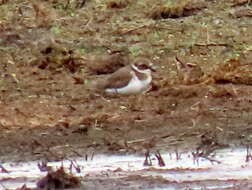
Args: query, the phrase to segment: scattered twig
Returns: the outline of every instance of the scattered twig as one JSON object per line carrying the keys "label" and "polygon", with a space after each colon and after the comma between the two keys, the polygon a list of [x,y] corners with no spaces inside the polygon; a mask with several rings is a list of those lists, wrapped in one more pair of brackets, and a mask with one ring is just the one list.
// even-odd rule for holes
{"label": "scattered twig", "polygon": [[210,161],[212,165],[215,161],[215,163],[220,164],[221,164],[221,161],[219,161],[215,159],[211,158],[207,156],[202,156],[204,155],[200,156],[201,157],[205,159]]}
{"label": "scattered twig", "polygon": [[192,156],[193,156],[194,163],[196,162],[198,166],[199,162],[199,159],[200,157],[210,161],[213,165],[213,163],[217,163],[220,164],[221,162],[217,160],[212,158],[213,155],[212,154],[217,148],[217,147],[221,145],[218,143],[216,139],[216,135],[214,136],[207,133],[205,133],[200,135],[201,141],[200,145],[197,148],[195,152],[192,152]]}
{"label": "scattered twig", "polygon": [[43,172],[48,171],[49,168],[47,164],[49,163],[47,161],[43,161],[40,163],[39,161],[37,165],[40,171]]}
{"label": "scattered twig", "polygon": [[143,166],[152,166],[152,162],[150,157],[150,153],[148,149],[145,154],[145,160],[143,164]]}
{"label": "scattered twig", "polygon": [[[30,188],[27,188],[26,184],[24,184],[20,187],[16,188],[16,190],[30,190]],[[6,188],[6,190],[7,190],[7,189]]]}
{"label": "scattered twig", "polygon": [[184,63],[184,62],[180,60],[180,59],[176,54],[175,58],[177,65],[176,63],[177,67],[177,71],[181,71],[179,70],[186,68],[186,63]]}
{"label": "scattered twig", "polygon": [[[85,161],[88,161],[89,156],[87,152],[84,156]],[[92,161],[94,157],[94,150],[91,154],[90,159]]]}
{"label": "scattered twig", "polygon": [[10,172],[6,169],[0,164],[0,173],[8,173]]}
{"label": "scattered twig", "polygon": [[198,153],[192,152],[193,159],[193,163],[197,165],[198,167],[199,163],[199,158],[197,154]]}
{"label": "scattered twig", "polygon": [[202,151],[200,153],[198,149],[196,152],[192,152],[192,154],[194,162],[195,164],[195,160],[198,166],[199,162],[199,158],[203,158],[210,161],[212,165],[213,164],[215,163],[219,164],[222,162],[220,161],[219,161],[208,156],[209,155]]}
{"label": "scattered twig", "polygon": [[246,160],[244,161],[248,162],[252,160],[252,155],[251,154],[249,145],[247,145],[246,150]]}
{"label": "scattered twig", "polygon": [[239,1],[234,1],[232,6],[231,4],[231,7],[242,6],[242,5],[252,3],[252,1],[250,0],[237,0]]}
{"label": "scattered twig", "polygon": [[75,160],[71,160],[71,163],[69,169],[72,174],[72,169],[74,168],[75,169],[77,173],[81,173],[81,168],[80,167]]}
{"label": "scattered twig", "polygon": [[123,34],[121,35],[126,34],[127,34],[135,31],[141,29],[149,27],[148,25],[144,25],[140,26],[130,29],[123,31],[120,32],[120,34]]}
{"label": "scattered twig", "polygon": [[88,161],[88,154],[85,154],[85,161]]}
{"label": "scattered twig", "polygon": [[158,163],[160,167],[166,166],[165,165],[165,163],[159,151],[157,151],[157,153],[155,155],[158,160]]}
{"label": "scattered twig", "polygon": [[137,139],[135,140],[128,141],[126,142],[127,144],[140,143],[146,141],[146,139]]}
{"label": "scattered twig", "polygon": [[93,160],[94,156],[94,150],[91,155],[91,162]]}
{"label": "scattered twig", "polygon": [[181,155],[183,155],[179,153],[177,149],[175,151],[176,159],[177,161],[181,159]]}
{"label": "scattered twig", "polygon": [[198,46],[202,46],[206,47],[215,46],[220,46],[227,47],[228,45],[229,44],[221,43],[210,43],[204,44],[198,43],[193,45]]}
{"label": "scattered twig", "polygon": [[81,157],[83,155],[81,154],[75,150],[73,150],[71,151],[77,155],[77,156]]}
{"label": "scattered twig", "polygon": [[81,1],[77,3],[76,8],[80,8],[80,9],[84,7],[86,3],[86,0],[79,0]]}
{"label": "scattered twig", "polygon": [[70,2],[70,0],[67,0],[67,2],[65,6],[64,5],[64,9],[68,9]]}
{"label": "scattered twig", "polygon": [[172,136],[169,134],[165,135],[164,135],[159,138],[167,138]]}

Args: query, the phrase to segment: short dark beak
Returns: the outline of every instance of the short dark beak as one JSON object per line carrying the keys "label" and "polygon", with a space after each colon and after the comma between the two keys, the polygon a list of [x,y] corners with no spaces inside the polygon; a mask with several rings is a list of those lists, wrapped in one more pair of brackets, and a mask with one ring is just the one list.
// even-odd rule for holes
{"label": "short dark beak", "polygon": [[156,71],[151,65],[149,68],[152,72],[156,72]]}

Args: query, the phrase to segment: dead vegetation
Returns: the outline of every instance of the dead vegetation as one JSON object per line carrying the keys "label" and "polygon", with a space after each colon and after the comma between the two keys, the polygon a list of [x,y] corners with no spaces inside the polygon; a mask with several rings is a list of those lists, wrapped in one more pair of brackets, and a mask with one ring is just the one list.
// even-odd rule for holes
{"label": "dead vegetation", "polygon": [[234,10],[232,14],[232,16],[236,18],[247,17],[252,17],[252,8],[238,8]]}
{"label": "dead vegetation", "polygon": [[206,7],[206,5],[205,1],[197,0],[182,0],[178,1],[167,1],[166,4],[155,8],[154,9],[151,14],[151,18],[156,19],[176,18],[187,16],[189,16],[202,9]]}
{"label": "dead vegetation", "polygon": [[129,4],[130,3],[129,0],[111,0],[107,1],[107,6],[110,8],[117,8],[121,9],[127,7]]}
{"label": "dead vegetation", "polygon": [[232,2],[234,7],[235,6],[241,6],[247,4],[248,6],[251,2],[251,0],[233,0]]}
{"label": "dead vegetation", "polygon": [[0,3],[0,5],[2,5],[8,2],[8,0],[1,0]]}
{"label": "dead vegetation", "polygon": [[212,76],[216,84],[217,83],[227,83],[242,84],[251,85],[252,83],[251,73],[252,69],[250,63],[246,64],[243,64],[241,59],[229,59],[231,60],[227,60],[225,64],[224,62],[214,69],[213,76]]}
{"label": "dead vegetation", "polygon": [[46,176],[38,180],[36,188],[28,188],[25,184],[22,186],[18,188],[15,189],[18,190],[33,190],[52,189],[72,189],[80,187],[80,180],[79,178],[65,172],[64,167],[62,166],[55,171],[49,170]]}
{"label": "dead vegetation", "polygon": [[37,183],[37,187],[41,189],[63,189],[76,188],[80,186],[80,179],[72,175],[68,174],[65,172],[63,166],[55,171],[49,171],[47,175],[39,180]]}

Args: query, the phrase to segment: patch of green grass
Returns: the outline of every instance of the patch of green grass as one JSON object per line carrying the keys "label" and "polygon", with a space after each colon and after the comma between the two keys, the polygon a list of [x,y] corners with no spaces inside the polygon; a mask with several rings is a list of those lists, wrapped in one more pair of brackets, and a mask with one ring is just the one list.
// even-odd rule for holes
{"label": "patch of green grass", "polygon": [[51,30],[52,33],[56,34],[60,34],[61,32],[61,31],[60,27],[55,25],[56,26],[52,26],[50,30]]}
{"label": "patch of green grass", "polygon": [[134,46],[129,47],[129,51],[132,56],[136,56],[140,54],[140,47],[136,45],[132,45]]}

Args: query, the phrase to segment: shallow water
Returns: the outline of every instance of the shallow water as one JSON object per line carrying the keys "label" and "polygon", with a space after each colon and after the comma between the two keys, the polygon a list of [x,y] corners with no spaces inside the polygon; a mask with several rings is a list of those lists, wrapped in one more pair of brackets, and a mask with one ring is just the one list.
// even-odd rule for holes
{"label": "shallow water", "polygon": [[[48,165],[54,168],[58,168],[63,164],[67,172],[71,172],[76,176],[85,177],[85,180],[90,179],[105,179],[109,177],[111,179],[117,179],[133,175],[138,175],[144,177],[161,177],[164,179],[173,183],[191,183],[190,188],[193,189],[200,189],[199,185],[193,183],[196,182],[219,181],[219,183],[209,183],[206,188],[223,188],[232,186],[232,183],[222,183],[222,181],[249,180],[252,178],[252,162],[246,162],[246,149],[240,148],[234,149],[223,149],[216,152],[214,159],[221,163],[213,162],[200,157],[196,163],[191,153],[179,153],[180,157],[178,160],[176,157],[176,153],[162,153],[162,157],[166,165],[162,167],[158,166],[158,161],[154,155],[151,154],[152,166],[142,166],[145,159],[145,156],[127,155],[95,155],[93,159],[87,161],[83,158],[79,158],[71,159],[82,170],[79,174],[74,168],[70,171],[71,160],[65,160],[61,162],[49,162]],[[46,175],[46,172],[41,172],[37,166],[38,162],[34,161],[33,162],[19,163],[3,163],[2,165],[9,173],[0,172],[1,186],[12,190],[13,189],[21,186],[25,183],[27,187],[35,187],[38,179]],[[171,184],[166,185],[166,189],[174,189],[173,185]]]}

